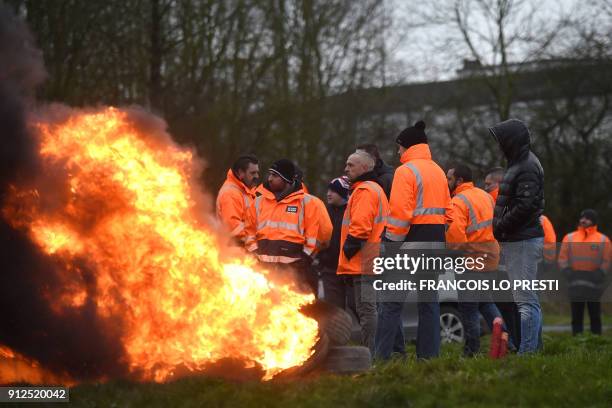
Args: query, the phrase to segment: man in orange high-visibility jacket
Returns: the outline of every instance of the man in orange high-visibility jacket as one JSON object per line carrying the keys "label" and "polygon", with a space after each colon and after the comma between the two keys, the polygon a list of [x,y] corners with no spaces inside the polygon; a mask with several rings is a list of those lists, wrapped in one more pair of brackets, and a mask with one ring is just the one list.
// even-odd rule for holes
{"label": "man in orange high-visibility jacket", "polygon": [[282,159],[274,163],[269,170],[268,176],[260,195],[255,198],[254,205],[249,208],[246,225],[247,231],[246,249],[255,254],[260,261],[266,265],[281,270],[291,268],[297,271],[303,282],[307,282],[316,294],[316,283],[309,274],[312,258],[316,250],[317,238],[319,231],[320,215],[315,202],[310,195],[304,193],[301,184],[295,180],[295,166],[290,160]]}
{"label": "man in orange high-visibility jacket", "polygon": [[[419,121],[414,126],[406,128],[397,136],[396,141],[402,165],[396,169],[393,180],[390,199],[390,213],[386,224],[385,241],[396,242],[414,242],[408,246],[413,247],[417,245],[422,249],[425,242],[431,247],[444,246],[445,238],[445,211],[451,201],[445,173],[432,159],[425,132],[425,122]],[[416,353],[419,360],[438,356],[440,344],[440,307],[437,299],[437,291],[418,292],[418,320]],[[402,302],[379,302],[379,321],[376,339],[376,356],[382,359],[389,359],[392,351],[403,352],[404,339],[401,320]],[[425,296],[430,298],[425,301]]]}
{"label": "man in orange high-visibility jacket", "polygon": [[503,178],[505,172],[502,167],[495,167],[489,170],[485,178],[484,184],[484,190],[490,194],[493,199],[494,204],[496,202],[499,191],[499,185]]}
{"label": "man in orange high-visibility jacket", "polygon": [[610,268],[612,255],[609,238],[597,230],[597,213],[590,208],[581,212],[578,229],[564,237],[558,259],[559,266],[563,271],[568,279],[569,294],[571,302],[572,322],[572,330],[574,335],[582,333],[583,329],[584,306],[587,306],[590,319],[591,332],[595,334],[601,334],[601,311],[600,300],[606,275]]}
{"label": "man in orange high-visibility jacket", "polygon": [[[455,279],[475,279],[486,278],[482,272],[494,272],[498,266],[500,249],[499,245],[493,235],[492,224],[494,205],[493,201],[489,194],[483,190],[474,186],[472,171],[467,165],[457,164],[449,169],[447,173],[448,185],[452,195],[451,204],[446,214],[447,226],[446,237],[447,247],[461,251],[462,256],[477,261],[480,256],[482,265],[480,269],[474,261],[475,269],[467,271],[465,275],[461,274],[455,275]],[[483,316],[487,324],[492,328],[494,319],[502,316],[493,300],[490,292],[458,291],[458,308],[463,318],[465,334],[464,356],[471,357],[478,353],[480,349],[480,312]]]}
{"label": "man in orange high-visibility jacket", "polygon": [[351,184],[351,193],[342,221],[340,248],[337,275],[344,275],[346,285],[354,290],[355,307],[358,315],[362,336],[362,344],[368,347],[373,354],[374,350],[377,322],[376,297],[373,285],[373,276],[372,265],[374,258],[380,255],[380,243],[389,209],[388,201],[382,188],[378,185],[374,171],[375,163],[375,158],[365,151],[359,150],[349,156],[346,163],[345,172]]}
{"label": "man in orange high-visibility jacket", "polygon": [[237,243],[244,244],[246,236],[245,225],[247,210],[252,204],[255,197],[254,189],[258,182],[259,176],[259,170],[258,161],[255,156],[246,155],[238,158],[227,173],[227,177],[217,196],[216,205],[216,213],[218,218]]}
{"label": "man in orange high-visibility jacket", "polygon": [[550,263],[554,263],[556,259],[556,243],[557,239],[555,230],[549,218],[545,215],[541,215],[540,219],[544,232],[544,238],[543,257],[545,262]]}

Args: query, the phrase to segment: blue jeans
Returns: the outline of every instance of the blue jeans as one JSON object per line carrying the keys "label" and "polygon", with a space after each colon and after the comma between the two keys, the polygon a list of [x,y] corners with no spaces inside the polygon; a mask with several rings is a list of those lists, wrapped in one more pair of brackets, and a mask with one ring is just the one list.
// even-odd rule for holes
{"label": "blue jeans", "polygon": [[[375,342],[375,357],[381,359],[386,360],[390,358],[393,350],[401,353],[400,346],[404,341],[401,314],[403,306],[403,302],[380,302],[378,309],[379,313],[378,318],[378,325]],[[427,359],[439,356],[440,342],[440,307],[438,302],[426,301],[419,301],[417,305],[418,315],[418,320],[416,354],[418,359]],[[432,296],[437,297],[437,293],[428,292],[428,300],[432,300]]]}
{"label": "blue jeans", "polygon": [[472,356],[478,353],[480,349],[480,323],[479,302],[458,302],[458,309],[461,315],[463,321],[465,337],[464,352],[462,353],[466,356]]}
{"label": "blue jeans", "polygon": [[[542,313],[537,293],[531,290],[526,290],[518,289],[513,291],[514,299],[517,305],[520,317],[521,336],[521,340],[518,351],[519,354],[536,352],[542,348],[541,332],[542,328]],[[510,280],[533,280],[537,279],[537,267],[538,263],[542,257],[543,245],[543,238],[533,238],[528,240],[513,242],[508,242],[503,244],[504,257],[506,263],[508,276]]]}

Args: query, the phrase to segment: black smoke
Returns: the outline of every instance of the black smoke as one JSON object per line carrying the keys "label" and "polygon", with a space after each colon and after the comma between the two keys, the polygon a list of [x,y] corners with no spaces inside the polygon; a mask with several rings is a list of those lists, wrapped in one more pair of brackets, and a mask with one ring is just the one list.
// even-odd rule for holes
{"label": "black smoke", "polygon": [[[60,314],[53,310],[48,294],[59,293],[66,282],[59,277],[66,276],[63,269],[69,267],[42,253],[22,231],[11,227],[0,214],[0,344],[39,361],[42,366],[53,371],[67,374],[78,380],[93,380],[105,377],[120,377],[126,375],[127,370],[122,361],[123,351],[118,338],[120,327],[101,320],[96,314],[95,305],[89,302],[78,308],[72,308]],[[41,52],[36,48],[34,40],[25,23],[18,18],[7,8],[0,3],[0,209],[4,209],[11,184],[27,185],[37,177],[38,169],[36,136],[27,124],[31,112],[37,108],[34,95],[46,76]],[[79,279],[84,282],[90,295],[96,290],[92,272],[87,264],[77,265]]]}

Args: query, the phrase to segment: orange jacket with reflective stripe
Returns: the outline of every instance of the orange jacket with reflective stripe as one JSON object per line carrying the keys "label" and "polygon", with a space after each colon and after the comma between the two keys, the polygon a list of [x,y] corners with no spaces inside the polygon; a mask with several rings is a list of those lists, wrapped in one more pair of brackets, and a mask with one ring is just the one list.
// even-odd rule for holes
{"label": "orange jacket with reflective stripe", "polygon": [[575,231],[566,235],[562,242],[558,260],[560,268],[569,268],[579,271],[593,271],[599,269],[606,271],[610,268],[611,254],[610,241],[607,236],[597,231],[597,226],[593,226],[586,228],[580,227]]}
{"label": "orange jacket with reflective stripe", "polygon": [[402,165],[396,169],[393,180],[390,199],[390,212],[386,227],[386,238],[392,241],[402,241],[406,238],[411,224],[445,224],[445,211],[450,201],[450,196],[446,176],[443,170],[432,160],[428,144],[418,144],[406,149],[401,158]]}
{"label": "orange jacket with reflective stripe", "polygon": [[253,189],[250,189],[236,177],[231,169],[228,169],[227,178],[219,191],[216,202],[216,212],[217,216],[233,237],[237,237],[240,241],[244,241],[246,235],[245,228],[245,224],[248,208],[251,206],[255,196]]}
{"label": "orange jacket with reflective stripe", "polygon": [[309,195],[304,193],[300,186],[296,189],[278,201],[276,196],[266,188],[261,189],[262,195],[255,198],[254,204],[249,208],[246,226],[247,234],[246,246],[249,251],[254,252],[262,262],[291,263],[302,259],[305,255],[312,256],[316,250],[317,237],[319,232],[320,216],[315,200]]}
{"label": "orange jacket with reflective stripe", "polygon": [[457,249],[483,257],[485,266],[483,271],[491,271],[496,269],[499,262],[499,245],[493,235],[492,225],[494,206],[491,196],[483,190],[474,186],[472,182],[466,182],[456,188],[449,208],[446,214],[447,228],[446,235],[447,247]]}
{"label": "orange jacket with reflective stripe", "polygon": [[[381,187],[374,181],[357,181],[351,187],[352,192],[348,201],[342,222],[339,260],[337,274],[371,274],[373,258],[379,255],[379,245],[385,225],[387,215],[389,211],[389,205],[385,194]],[[348,259],[343,251],[343,247],[348,235],[367,241],[364,245],[355,255]]]}
{"label": "orange jacket with reflective stripe", "polygon": [[543,228],[544,234],[544,239],[543,256],[545,261],[551,263],[555,261],[556,257],[556,242],[557,240],[556,233],[552,224],[548,217],[544,215],[541,215],[540,220]]}
{"label": "orange jacket with reflective stripe", "polygon": [[316,251],[317,252],[328,247],[332,234],[333,230],[333,226],[326,207],[323,201],[316,196],[310,195],[315,204],[319,219],[319,227],[317,236]]}

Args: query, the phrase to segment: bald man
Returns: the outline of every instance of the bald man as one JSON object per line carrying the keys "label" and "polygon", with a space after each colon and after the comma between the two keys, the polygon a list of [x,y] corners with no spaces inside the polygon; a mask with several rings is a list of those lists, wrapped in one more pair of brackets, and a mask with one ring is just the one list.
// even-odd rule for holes
{"label": "bald man", "polygon": [[355,307],[361,328],[362,344],[367,347],[374,353],[374,344],[377,327],[376,295],[373,286],[373,277],[372,264],[374,257],[379,256],[379,247],[389,208],[388,202],[384,191],[376,181],[376,175],[374,171],[375,159],[368,153],[364,151],[357,151],[349,156],[346,162],[345,173],[351,184],[351,194],[343,217],[342,224],[337,275],[343,279],[345,291],[353,290],[355,302]]}

